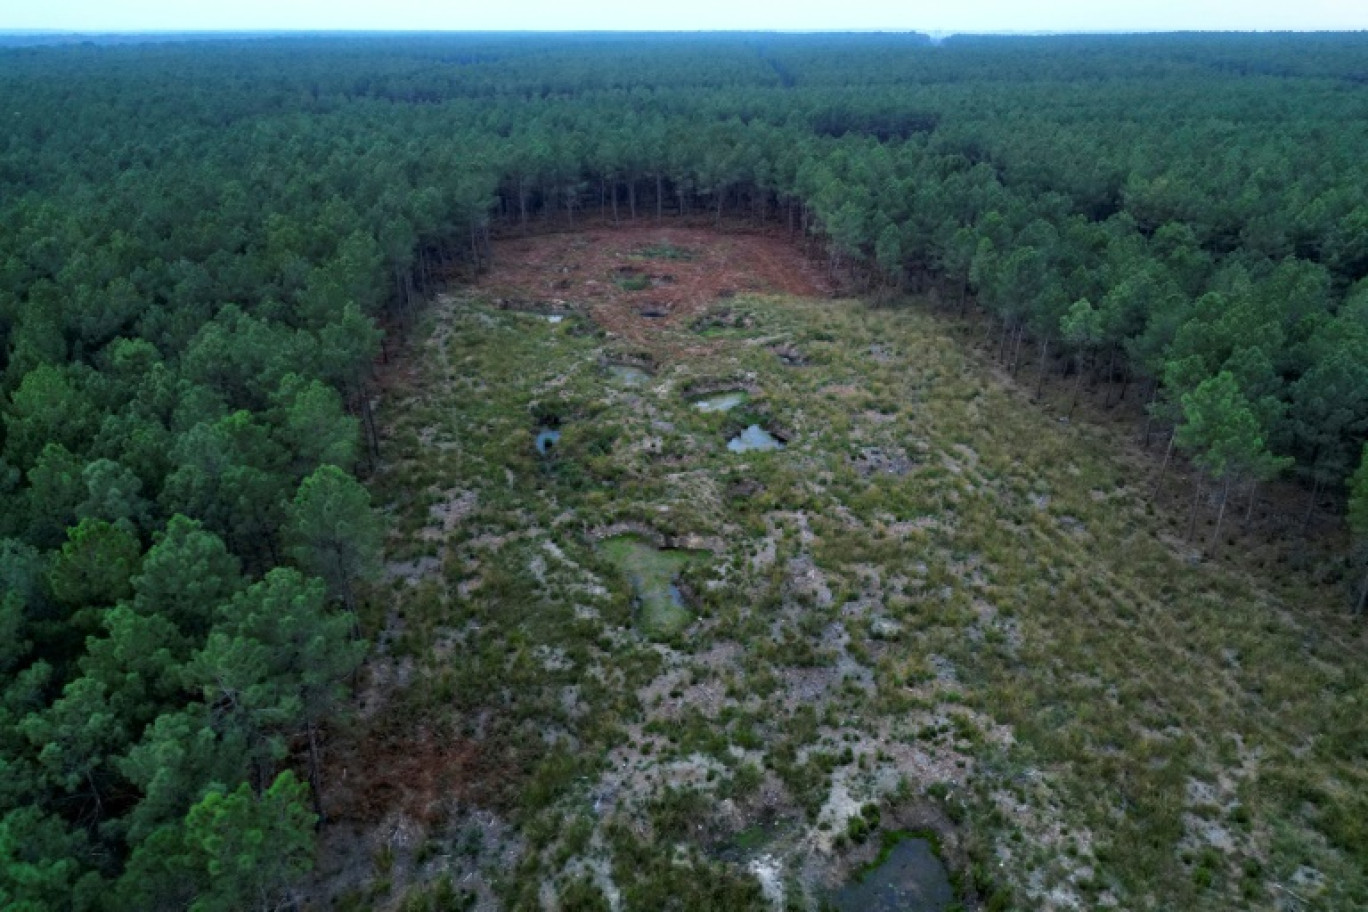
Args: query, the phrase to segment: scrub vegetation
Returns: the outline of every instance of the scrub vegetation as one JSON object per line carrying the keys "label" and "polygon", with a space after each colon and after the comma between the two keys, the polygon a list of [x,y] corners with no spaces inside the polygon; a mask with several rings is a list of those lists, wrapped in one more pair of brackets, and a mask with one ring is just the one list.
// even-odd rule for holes
{"label": "scrub vegetation", "polygon": [[[1154,508],[1150,486],[1161,464],[1136,444],[1133,431],[1057,421],[1072,392],[1064,383],[1044,410],[971,345],[979,329],[916,306],[872,308],[859,299],[756,293],[717,302],[715,311],[746,315],[747,331],[697,338],[698,319],[641,319],[655,373],[646,386],[622,386],[600,367],[618,347],[583,311],[554,327],[492,303],[510,291],[496,269],[480,285],[443,294],[426,318],[381,425],[387,459],[372,488],[393,516],[387,626],[373,660],[396,687],[383,731],[410,739],[415,718],[481,755],[498,800],[470,803],[437,790],[408,796],[415,842],[456,840],[476,808],[499,809],[499,831],[522,834],[488,850],[520,858],[516,873],[470,864],[478,895],[520,907],[560,894],[652,909],[681,892],[689,906],[815,905],[876,857],[881,833],[911,827],[936,833],[965,905],[1004,908],[1275,906],[1283,887],[1335,908],[1362,895],[1353,813],[1363,773],[1344,714],[1359,637],[1331,588],[1240,559],[1194,564],[1183,509]],[[661,631],[641,614],[651,601],[606,541],[651,554],[688,545],[699,559],[654,567],[679,585],[689,623]],[[742,377],[749,386],[748,416],[697,410],[688,391]],[[729,453],[730,429],[755,420],[782,424],[791,436],[785,451]],[[560,415],[565,435],[550,459],[537,456],[529,430],[544,412]],[[411,844],[404,858],[410,893],[446,869],[446,847],[425,862]],[[641,231],[597,234],[596,256],[611,263]],[[351,838],[372,845],[397,823],[355,819]],[[804,352],[806,366],[787,366],[773,347]]]}

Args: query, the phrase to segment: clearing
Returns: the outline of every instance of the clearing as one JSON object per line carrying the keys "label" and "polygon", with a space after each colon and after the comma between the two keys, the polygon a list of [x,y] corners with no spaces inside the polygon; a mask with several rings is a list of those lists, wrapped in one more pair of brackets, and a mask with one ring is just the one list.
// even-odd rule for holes
{"label": "clearing", "polygon": [[[493,273],[434,302],[381,406],[385,459],[372,490],[393,519],[388,578],[369,599],[377,638],[354,727],[333,737],[342,781],[329,783],[318,892],[343,908],[431,908],[448,901],[478,908],[660,909],[669,897],[686,908],[814,908],[878,855],[882,832],[930,832],[967,908],[1348,908],[1366,900],[1362,643],[1349,623],[1290,584],[1217,563],[1190,566],[1129,460],[1112,457],[1100,431],[1055,422],[994,376],[917,305],[878,309],[840,298],[784,238],[657,226],[521,238],[496,243]],[[754,425],[784,444],[783,449],[730,453],[726,441]],[[651,572],[645,586],[622,560],[627,541]],[[726,409],[698,409],[702,397],[743,392]],[[669,620],[647,624],[642,605],[659,596]],[[548,428],[560,434],[542,453],[535,439]]]}

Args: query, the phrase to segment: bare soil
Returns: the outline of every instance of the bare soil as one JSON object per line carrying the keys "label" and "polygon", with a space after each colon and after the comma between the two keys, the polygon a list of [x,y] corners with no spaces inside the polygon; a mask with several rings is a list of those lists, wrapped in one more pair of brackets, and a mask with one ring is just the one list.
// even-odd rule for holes
{"label": "bare soil", "polygon": [[[477,288],[509,309],[582,313],[607,332],[663,362],[711,354],[719,345],[690,331],[692,324],[720,302],[740,294],[788,295],[808,298],[830,296],[835,287],[785,234],[770,232],[720,232],[715,228],[632,224],[591,228],[573,233],[538,235],[494,241],[495,269],[480,278]],[[678,251],[682,259],[658,254],[663,250]],[[645,281],[648,287],[631,290]]]}

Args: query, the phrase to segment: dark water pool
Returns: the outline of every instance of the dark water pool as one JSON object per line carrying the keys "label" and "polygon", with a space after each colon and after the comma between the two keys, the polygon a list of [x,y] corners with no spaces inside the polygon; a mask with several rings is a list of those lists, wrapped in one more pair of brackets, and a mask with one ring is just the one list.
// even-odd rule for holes
{"label": "dark water pool", "polygon": [[955,896],[947,871],[927,840],[920,838],[905,838],[896,843],[883,863],[857,880],[846,885],[830,897],[830,905],[841,912],[945,912],[954,902]]}

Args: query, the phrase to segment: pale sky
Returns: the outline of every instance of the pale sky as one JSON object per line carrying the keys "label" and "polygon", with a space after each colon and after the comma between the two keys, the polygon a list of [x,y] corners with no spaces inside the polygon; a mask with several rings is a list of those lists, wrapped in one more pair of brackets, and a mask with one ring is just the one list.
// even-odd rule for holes
{"label": "pale sky", "polygon": [[1028,3],[999,0],[717,0],[380,0],[21,0],[0,0],[0,30],[49,29],[80,31],[251,30],[773,30],[1062,31],[1247,30],[1368,30],[1368,0],[1034,0]]}

